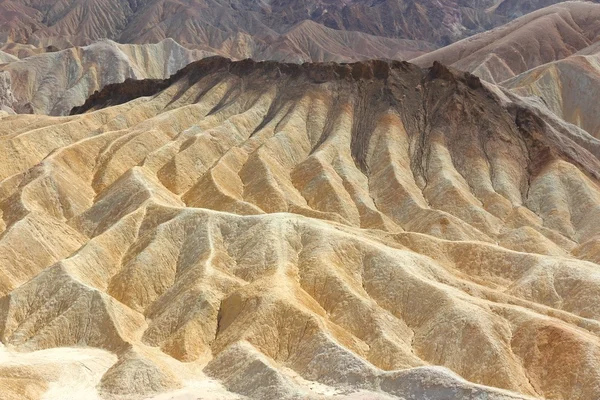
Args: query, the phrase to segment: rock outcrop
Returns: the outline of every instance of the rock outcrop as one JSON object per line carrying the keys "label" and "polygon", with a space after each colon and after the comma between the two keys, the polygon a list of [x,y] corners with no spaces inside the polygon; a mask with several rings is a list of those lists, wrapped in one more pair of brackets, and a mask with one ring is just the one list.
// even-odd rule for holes
{"label": "rock outcrop", "polygon": [[10,114],[14,113],[13,107],[16,102],[12,90],[12,84],[10,74],[4,72],[0,72],[0,110]]}

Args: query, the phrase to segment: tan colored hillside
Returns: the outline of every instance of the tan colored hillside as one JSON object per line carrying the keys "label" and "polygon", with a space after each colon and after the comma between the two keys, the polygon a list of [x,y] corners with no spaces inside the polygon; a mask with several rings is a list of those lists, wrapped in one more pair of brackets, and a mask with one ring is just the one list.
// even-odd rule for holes
{"label": "tan colored hillside", "polygon": [[498,28],[478,34],[411,60],[422,67],[430,67],[435,60],[475,74],[490,82],[501,82],[538,66],[565,58],[591,45],[600,39],[600,4],[570,1],[551,6],[531,13]]}
{"label": "tan colored hillside", "polygon": [[580,127],[596,138],[600,138],[600,113],[597,112],[600,93],[600,41],[566,59],[546,64],[526,72],[501,84],[521,96],[531,96],[539,98],[550,110],[561,118]]}
{"label": "tan colored hillside", "polygon": [[0,208],[2,212],[0,243],[0,341],[0,383],[9,399],[61,398],[70,392],[87,399],[180,398],[290,398],[523,399],[527,398],[590,399],[600,396],[600,277],[596,263],[600,260],[600,142],[543,113],[510,93],[438,64],[426,71],[407,63],[368,62],[348,65],[259,63],[211,58],[190,65],[169,80],[110,85],[69,117],[3,116],[0,120]]}
{"label": "tan colored hillside", "polygon": [[67,115],[73,107],[82,105],[89,96],[109,84],[120,83],[127,79],[166,79],[191,62],[201,58],[218,54],[238,59],[250,57],[265,58],[303,62],[315,59],[320,60],[343,62],[372,58],[409,58],[429,50],[429,45],[393,39],[381,38],[355,32],[334,31],[311,22],[306,22],[296,27],[271,44],[257,43],[249,37],[226,43],[216,50],[204,45],[207,50],[188,50],[171,39],[166,39],[156,44],[119,44],[109,40],[99,41],[87,46],[70,48],[60,51],[46,51],[42,48],[31,48],[21,45],[6,45],[5,50],[24,57],[21,59],[0,51],[0,73],[3,78],[0,87],[0,105],[18,113],[31,113],[49,115]]}

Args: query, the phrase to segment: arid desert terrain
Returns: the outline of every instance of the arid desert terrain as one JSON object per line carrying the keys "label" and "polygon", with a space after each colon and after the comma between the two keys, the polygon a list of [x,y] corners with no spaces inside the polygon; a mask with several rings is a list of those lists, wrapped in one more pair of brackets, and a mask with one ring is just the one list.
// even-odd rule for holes
{"label": "arid desert terrain", "polygon": [[219,399],[592,400],[600,398],[600,4],[596,2],[510,1],[312,0],[308,1],[42,0],[0,0],[0,400],[174,400]]}

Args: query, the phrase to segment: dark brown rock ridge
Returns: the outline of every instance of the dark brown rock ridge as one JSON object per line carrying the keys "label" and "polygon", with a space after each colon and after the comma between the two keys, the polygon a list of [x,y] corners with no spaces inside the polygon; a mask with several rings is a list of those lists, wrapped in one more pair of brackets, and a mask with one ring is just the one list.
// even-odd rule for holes
{"label": "dark brown rock ridge", "polygon": [[128,78],[124,82],[120,83],[109,84],[99,91],[95,91],[86,101],[83,105],[74,107],[71,111],[69,115],[77,115],[93,109],[101,108],[124,103],[140,97],[153,95],[168,87],[172,79],[147,79],[139,80]]}
{"label": "dark brown rock ridge", "polygon": [[197,61],[190,64],[167,79],[161,80],[142,80],[128,79],[122,83],[108,85],[100,91],[96,91],[83,105],[72,109],[71,116],[102,108],[126,102],[142,96],[150,96],[158,93],[174,83],[184,79],[190,84],[208,74],[224,71],[240,76],[261,72],[267,74],[267,79],[279,77],[283,75],[293,78],[303,77],[314,83],[323,83],[336,80],[344,80],[353,81],[375,79],[386,79],[389,75],[391,69],[419,68],[406,62],[396,61],[373,60],[348,64],[332,63],[282,63],[274,61],[257,61],[250,59],[235,61],[219,56],[214,56]]}
{"label": "dark brown rock ridge", "polygon": [[[472,140],[478,143],[499,140],[496,145],[502,147],[505,139],[498,139],[496,131],[500,125],[512,126],[510,141],[521,145],[535,150],[526,154],[534,167],[532,171],[538,171],[545,161],[566,158],[579,165],[592,176],[600,177],[600,144],[580,139],[566,130],[559,133],[545,121],[538,111],[523,104],[514,103],[507,107],[502,106],[497,95],[484,86],[479,78],[466,71],[459,71],[435,61],[432,67],[423,69],[413,64],[397,61],[375,60],[344,64],[334,63],[307,63],[301,64],[250,60],[235,61],[216,56],[193,62],[169,78],[162,80],[139,80],[129,79],[122,83],[109,85],[92,95],[82,106],[73,108],[71,115],[81,114],[124,103],[142,97],[153,96],[176,84],[181,93],[202,80],[209,78],[215,84],[225,75],[232,75],[240,79],[240,90],[254,91],[265,85],[274,85],[281,88],[278,94],[281,101],[294,101],[308,89],[308,85],[331,85],[337,96],[358,96],[361,100],[355,107],[352,154],[357,164],[363,169],[367,169],[365,152],[373,128],[370,122],[391,108],[400,108],[404,114],[405,124],[419,130],[421,138],[418,142],[431,139],[430,132],[436,129],[459,153],[461,144],[472,146],[464,140]],[[455,118],[472,123],[471,136],[451,137],[443,124],[456,124]],[[424,160],[412,160],[420,165]],[[267,113],[264,124],[270,121]]]}
{"label": "dark brown rock ridge", "polygon": [[[191,63],[167,79],[145,79],[141,80],[129,79],[122,83],[111,84],[96,92],[81,106],[73,108],[70,114],[75,115],[102,108],[123,103],[140,97],[154,95],[180,80],[185,80],[188,84],[192,84],[206,75],[226,71],[239,77],[255,74],[264,74],[263,79],[279,78],[285,76],[294,79],[302,78],[313,83],[323,83],[335,81],[345,81],[352,82],[374,80],[386,80],[394,70],[401,73],[421,69],[416,66],[407,62],[388,60],[371,60],[352,63],[282,63],[274,61],[257,61],[250,59],[235,61],[219,56],[213,56]],[[469,73],[452,70],[440,63],[435,62],[429,73],[429,79],[441,79],[455,82],[459,80],[474,89],[481,87],[479,78]]]}

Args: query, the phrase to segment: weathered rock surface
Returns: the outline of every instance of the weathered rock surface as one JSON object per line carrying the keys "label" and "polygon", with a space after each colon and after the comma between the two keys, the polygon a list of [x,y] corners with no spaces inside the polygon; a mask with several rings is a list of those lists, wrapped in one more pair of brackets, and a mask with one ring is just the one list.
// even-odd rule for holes
{"label": "weathered rock surface", "polygon": [[[99,363],[91,374],[76,365],[67,368],[85,374],[85,390],[106,399],[149,398],[170,392],[185,398],[203,383],[217,396],[271,398],[525,399],[530,397],[585,400],[600,397],[600,276],[597,263],[600,259],[600,142],[580,129],[556,119],[508,91],[439,64],[425,70],[408,63],[375,61],[351,64],[289,64],[228,60],[216,57],[193,63],[166,81],[130,82],[105,88],[69,117],[3,116],[0,120],[0,261],[0,338],[12,360],[22,356],[17,351],[53,352],[48,364],[69,365],[67,354],[94,351]],[[0,383],[12,397],[36,399],[49,390],[66,390],[70,384],[26,358],[17,365],[0,357]]]}
{"label": "weathered rock surface", "polygon": [[600,96],[600,41],[567,58],[540,66],[502,83],[503,86],[522,96],[538,98],[549,109],[559,117],[583,129],[596,138],[600,138],[600,115],[597,111],[598,107],[597,100]]}
{"label": "weathered rock surface", "polygon": [[430,66],[436,59],[460,69],[470,72],[489,82],[495,82],[521,96],[528,97],[560,118],[583,129],[595,137],[600,137],[600,115],[596,110],[596,100],[600,94],[600,5],[577,2],[566,2],[534,12],[497,29],[480,34],[417,58],[412,61],[422,66]]}
{"label": "weathered rock surface", "polygon": [[[395,43],[394,47],[405,45],[408,52],[421,49],[424,42],[433,47],[439,47],[503,24],[521,15],[559,2],[559,0],[460,0],[350,0],[340,1],[318,0],[253,1],[227,0],[189,0],[184,2],[175,0],[130,1],[118,0],[29,0],[25,2],[14,0],[4,0],[0,5],[0,42],[28,43],[38,47],[55,46],[61,49],[75,45],[82,46],[97,40],[107,38],[123,43],[155,43],[166,38],[172,38],[187,47],[199,46],[203,50],[212,51],[234,58],[257,57],[263,50],[275,46],[277,51],[268,58],[285,56],[288,62],[306,55],[307,48],[317,48],[326,53],[332,50],[327,46],[323,47],[322,32],[326,31],[333,37],[329,40],[339,46],[357,50],[353,60],[377,47],[386,47],[390,40],[374,40],[375,37],[406,40]],[[288,38],[293,31],[307,22],[319,27],[312,29],[320,32],[303,32],[305,42],[297,49],[298,43]],[[331,61],[326,58],[313,58],[305,61]],[[314,57],[318,52],[313,50],[310,55]]]}
{"label": "weathered rock surface", "polygon": [[13,108],[16,102],[15,98],[12,91],[12,83],[10,74],[6,72],[0,72],[0,110],[8,113],[13,115],[14,111]]}
{"label": "weathered rock surface", "polygon": [[7,75],[12,83],[12,96],[18,112],[30,112],[49,115],[65,115],[75,106],[82,105],[91,94],[109,84],[122,82],[126,79],[167,78],[191,62],[211,54],[206,52],[187,50],[171,39],[167,39],[157,44],[139,45],[124,45],[109,41],[98,42],[84,47],[75,47],[55,52],[46,52],[19,60],[13,60],[4,65],[0,65],[0,74]]}
{"label": "weathered rock surface", "polygon": [[600,4],[570,1],[545,8],[531,13],[498,28],[476,35],[416,58],[411,61],[424,67],[430,67],[435,60],[472,73],[490,82],[501,82],[541,65],[568,57],[600,40]]}
{"label": "weathered rock surface", "polygon": [[0,64],[6,63],[18,60],[18,58],[12,55],[5,52],[0,51]]}

